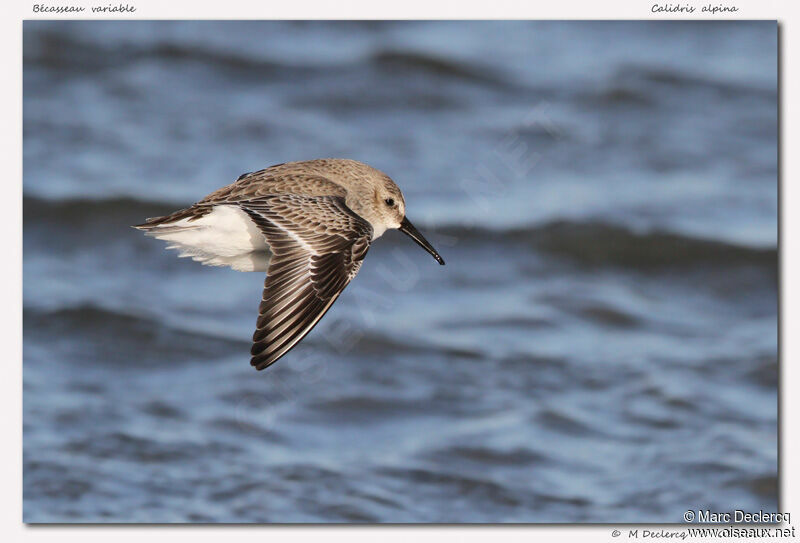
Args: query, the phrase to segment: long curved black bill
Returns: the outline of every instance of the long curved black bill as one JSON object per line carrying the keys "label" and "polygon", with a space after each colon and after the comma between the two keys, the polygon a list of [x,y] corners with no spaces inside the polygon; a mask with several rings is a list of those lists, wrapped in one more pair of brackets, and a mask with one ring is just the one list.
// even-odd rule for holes
{"label": "long curved black bill", "polygon": [[407,235],[434,257],[440,265],[446,265],[443,259],[433,247],[415,227],[411,223],[407,218],[404,218],[400,225],[399,230]]}

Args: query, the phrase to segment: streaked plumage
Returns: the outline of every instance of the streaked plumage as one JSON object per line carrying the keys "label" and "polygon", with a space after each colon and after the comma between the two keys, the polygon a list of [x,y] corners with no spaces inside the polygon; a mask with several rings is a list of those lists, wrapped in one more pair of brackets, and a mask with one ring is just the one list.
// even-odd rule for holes
{"label": "streaked plumage", "polygon": [[149,219],[138,227],[148,235],[164,240],[183,257],[188,257],[207,265],[228,266],[238,271],[267,271],[253,343],[251,364],[260,370],[272,364],[294,347],[318,322],[357,273],[372,241],[391,228],[400,229],[428,251],[443,265],[443,260],[405,217],[405,202],[401,191],[387,175],[360,162],[342,159],[320,159],[278,165],[240,176],[235,182],[212,193],[192,206],[163,217]]}

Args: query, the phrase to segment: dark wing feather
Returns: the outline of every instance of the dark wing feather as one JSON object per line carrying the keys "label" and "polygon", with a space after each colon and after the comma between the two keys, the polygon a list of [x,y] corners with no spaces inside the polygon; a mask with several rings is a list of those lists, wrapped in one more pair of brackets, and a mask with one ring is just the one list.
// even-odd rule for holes
{"label": "dark wing feather", "polygon": [[369,247],[372,235],[372,226],[348,208],[342,198],[334,196],[304,196],[288,194],[266,196],[238,204],[251,217],[265,236],[273,254],[267,274],[251,351],[251,364],[261,370],[271,365],[298,343],[318,322],[358,271]]}

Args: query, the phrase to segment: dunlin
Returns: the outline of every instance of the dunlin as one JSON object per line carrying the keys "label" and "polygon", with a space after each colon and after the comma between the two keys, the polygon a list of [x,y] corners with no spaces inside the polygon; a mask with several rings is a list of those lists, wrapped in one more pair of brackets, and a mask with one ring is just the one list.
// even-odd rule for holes
{"label": "dunlin", "polygon": [[239,271],[267,271],[266,279],[251,350],[251,364],[260,371],[277,361],[310,332],[357,273],[371,243],[388,229],[399,229],[425,249],[443,266],[445,261],[405,216],[405,201],[400,189],[386,174],[358,161],[342,159],[319,159],[280,164],[240,176],[235,182],[212,193],[192,206],[163,217],[149,219],[136,227],[149,235],[169,242],[168,248],[178,250],[181,257],[189,257],[206,265],[227,266]]}

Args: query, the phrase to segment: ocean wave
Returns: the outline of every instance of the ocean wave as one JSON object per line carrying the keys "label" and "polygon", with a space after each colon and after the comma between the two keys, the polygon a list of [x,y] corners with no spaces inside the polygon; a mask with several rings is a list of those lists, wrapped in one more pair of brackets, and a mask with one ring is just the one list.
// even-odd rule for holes
{"label": "ocean wave", "polygon": [[477,83],[500,87],[513,87],[512,82],[490,67],[477,65],[470,65],[464,62],[420,52],[397,50],[385,50],[372,54],[371,59],[372,65],[380,69],[390,70],[394,75],[397,71],[422,75],[428,75],[467,82]]}
{"label": "ocean wave", "polygon": [[521,490],[512,489],[487,477],[478,476],[474,477],[450,472],[438,471],[422,468],[401,468],[385,466],[376,470],[377,476],[393,478],[412,486],[421,494],[434,493],[453,494],[475,500],[489,507],[514,507],[523,506],[533,496]]}
{"label": "ocean wave", "polygon": [[762,100],[777,100],[777,94],[773,89],[760,87],[756,85],[708,78],[683,72],[672,68],[628,65],[616,70],[606,83],[595,88],[579,92],[576,97],[582,102],[594,108],[614,108],[621,107],[639,109],[652,108],[670,101],[677,95],[686,96],[694,96],[698,93],[710,94],[718,99],[729,99],[733,100],[751,98]]}
{"label": "ocean wave", "polygon": [[[39,343],[43,342],[56,352],[60,362],[68,361],[80,364],[100,364],[105,366],[146,367],[167,365],[179,362],[206,361],[215,360],[225,355],[238,354],[245,358],[249,349],[249,343],[201,332],[185,330],[166,325],[160,320],[87,304],[50,310],[23,308],[23,327],[26,342]],[[46,356],[43,352],[34,351],[25,353],[35,357]]]}
{"label": "ocean wave", "polygon": [[461,462],[476,463],[484,466],[501,467],[526,467],[534,465],[540,466],[552,460],[545,455],[526,448],[503,449],[491,448],[483,446],[452,445],[445,448],[432,451],[427,455],[430,459],[447,463]]}
{"label": "ocean wave", "polygon": [[438,228],[438,233],[457,239],[457,244],[468,243],[495,243],[501,240],[505,244],[521,245],[552,256],[566,259],[582,266],[593,267],[608,265],[647,270],[698,265],[707,266],[726,266],[747,265],[761,267],[777,273],[777,247],[754,247],[717,240],[699,238],[662,230],[637,232],[623,225],[597,220],[578,221],[556,220],[527,227],[498,230],[475,227],[451,226]]}
{"label": "ocean wave", "polygon": [[362,356],[372,356],[389,352],[396,356],[417,356],[428,357],[432,350],[444,356],[459,359],[482,359],[485,354],[477,350],[466,348],[460,348],[449,345],[439,345],[419,341],[413,343],[372,330],[366,330],[361,331],[357,341],[352,345],[352,353]]}
{"label": "ocean wave", "polygon": [[626,107],[647,108],[655,105],[653,98],[646,92],[619,85],[615,85],[592,93],[588,93],[582,96],[583,100],[592,106],[601,108],[622,106]]}
{"label": "ocean wave", "polygon": [[125,44],[114,45],[94,43],[78,38],[74,34],[50,29],[33,33],[26,33],[24,63],[29,66],[39,66],[50,71],[70,74],[93,73],[123,67],[137,62],[153,60],[176,63],[197,63],[228,74],[262,80],[277,75],[286,78],[297,78],[321,71],[332,71],[334,66],[292,64],[239,52],[231,52],[194,45],[168,41],[152,42],[146,45],[133,46]]}
{"label": "ocean wave", "polygon": [[619,69],[614,79],[628,85],[638,87],[643,91],[651,90],[657,88],[674,91],[711,91],[725,98],[733,98],[749,96],[770,99],[777,99],[777,92],[773,89],[760,87],[755,85],[709,78],[701,75],[697,75],[671,68],[634,65],[627,65]]}
{"label": "ocean wave", "polygon": [[181,441],[169,442],[148,437],[133,435],[119,430],[105,435],[93,435],[67,442],[64,446],[65,451],[74,455],[87,457],[96,460],[112,459],[140,463],[171,463],[184,461],[190,458],[196,458],[202,455],[229,454],[240,450],[229,443],[213,442],[200,443],[187,441]]}
{"label": "ocean wave", "polygon": [[136,224],[142,222],[148,217],[155,217],[168,214],[176,210],[187,206],[191,202],[174,203],[147,201],[125,196],[102,199],[74,198],[56,200],[36,196],[24,195],[23,200],[23,223],[25,227],[38,223],[55,223],[62,224],[67,227],[73,227],[88,223],[99,221],[118,222],[121,218],[137,217]]}
{"label": "ocean wave", "polygon": [[401,90],[389,88],[371,90],[367,95],[360,91],[354,92],[334,93],[327,89],[323,89],[311,90],[304,95],[293,98],[289,103],[294,107],[306,109],[319,109],[335,114],[357,114],[365,112],[371,112],[392,110],[403,111],[419,110],[428,112],[460,109],[466,107],[465,101],[444,93],[439,93],[417,90]]}
{"label": "ocean wave", "polygon": [[49,29],[26,35],[24,62],[29,66],[36,66],[64,73],[92,73],[112,69],[143,61],[155,61],[169,63],[193,63],[234,76],[261,80],[277,78],[294,81],[315,75],[341,75],[342,70],[376,70],[388,72],[394,75],[401,72],[407,75],[428,76],[501,88],[514,88],[518,86],[490,66],[478,65],[421,52],[388,49],[375,51],[362,58],[343,63],[294,63],[252,54],[242,51],[230,51],[174,41],[156,41],[139,46],[100,44],[79,38],[70,32]]}

